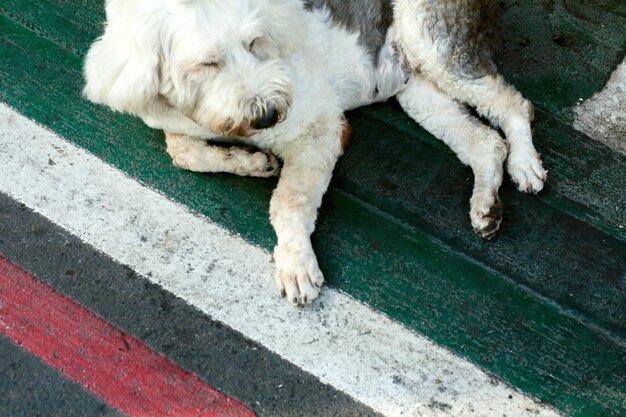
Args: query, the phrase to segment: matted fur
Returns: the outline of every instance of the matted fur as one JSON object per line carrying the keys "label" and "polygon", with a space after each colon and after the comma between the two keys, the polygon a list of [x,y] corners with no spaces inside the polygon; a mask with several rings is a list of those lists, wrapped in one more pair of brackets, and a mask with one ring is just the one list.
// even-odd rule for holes
{"label": "matted fur", "polygon": [[[264,177],[281,174],[270,204],[270,218],[278,237],[275,250],[276,282],[282,295],[295,304],[307,304],[317,297],[324,280],[310,242],[321,199],[328,186],[337,159],[344,150],[350,131],[342,112],[394,96],[413,119],[450,146],[475,173],[475,185],[470,204],[470,218],[476,234],[491,239],[500,225],[502,211],[498,196],[506,159],[509,173],[522,191],[539,192],[547,175],[531,142],[532,105],[498,75],[489,51],[485,16],[492,16],[496,6],[489,0],[106,0],[107,23],[104,34],[91,47],[85,63],[86,86],[84,92],[91,101],[140,116],[148,125],[165,131],[168,150],[176,167],[201,172],[223,172]],[[507,141],[468,112],[467,104],[504,131]],[[211,140],[238,144],[229,148],[210,144]],[[241,145],[253,145],[256,150]]]}

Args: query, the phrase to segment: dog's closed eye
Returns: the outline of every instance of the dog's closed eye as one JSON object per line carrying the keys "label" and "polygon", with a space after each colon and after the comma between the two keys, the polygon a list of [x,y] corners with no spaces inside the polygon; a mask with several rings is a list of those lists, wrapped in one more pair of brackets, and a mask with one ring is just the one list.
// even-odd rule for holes
{"label": "dog's closed eye", "polygon": [[201,67],[205,68],[209,68],[220,69],[221,67],[221,63],[217,62],[203,62],[202,64],[201,62]]}
{"label": "dog's closed eye", "polygon": [[207,60],[203,62],[197,62],[187,68],[183,73],[192,78],[189,79],[195,79],[199,80],[204,79],[209,76],[217,75],[222,70],[224,66],[222,62],[218,61]]}
{"label": "dog's closed eye", "polygon": [[252,55],[261,60],[275,59],[278,55],[278,52],[275,46],[267,36],[257,36],[251,41],[247,44],[248,50]]}
{"label": "dog's closed eye", "polygon": [[259,51],[254,50],[261,46],[262,42],[262,38],[260,37],[255,37],[248,45],[248,50],[253,54],[254,54]]}
{"label": "dog's closed eye", "polygon": [[256,39],[253,39],[250,43],[248,47],[249,51],[252,52],[256,43],[258,39],[259,38],[254,38]]}

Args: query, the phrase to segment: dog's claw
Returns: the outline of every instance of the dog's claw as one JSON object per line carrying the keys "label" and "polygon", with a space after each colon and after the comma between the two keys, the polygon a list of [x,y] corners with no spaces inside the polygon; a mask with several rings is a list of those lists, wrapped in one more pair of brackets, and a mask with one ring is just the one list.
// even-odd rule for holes
{"label": "dog's claw", "polygon": [[276,283],[282,294],[284,291],[286,297],[292,305],[304,305],[309,304],[318,297],[323,281],[323,276],[319,268],[314,254],[312,248],[296,250],[286,246],[278,246],[275,250],[274,255],[276,262]]}
{"label": "dog's claw", "polygon": [[514,183],[517,184],[519,191],[536,194],[542,190],[547,179],[547,171],[543,168],[541,159],[537,153],[521,155],[520,157],[519,153],[510,155],[507,161],[507,169]]}
{"label": "dog's claw", "polygon": [[255,161],[255,162],[250,164],[249,171],[249,175],[259,177],[266,177],[277,176],[280,171],[280,166],[277,158],[272,154],[263,150],[258,152],[250,154]]}
{"label": "dog's claw", "polygon": [[470,214],[471,221],[474,228],[474,232],[480,237],[486,240],[490,240],[495,237],[496,233],[499,229],[502,219],[503,207],[497,195],[493,194],[487,197],[485,196],[482,198],[478,196],[474,196],[471,202],[472,208]]}
{"label": "dog's claw", "polygon": [[501,219],[497,219],[499,220],[494,220],[489,222],[485,228],[481,229],[475,228],[474,231],[481,238],[486,240],[490,240],[494,238],[498,229],[499,229]]}

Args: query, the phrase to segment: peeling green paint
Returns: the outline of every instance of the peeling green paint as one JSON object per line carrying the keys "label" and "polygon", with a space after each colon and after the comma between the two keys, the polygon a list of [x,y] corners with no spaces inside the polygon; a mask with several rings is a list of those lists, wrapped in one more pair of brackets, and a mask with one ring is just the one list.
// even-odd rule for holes
{"label": "peeling green paint", "polygon": [[[567,127],[567,107],[576,96],[590,94],[601,86],[622,47],[624,36],[613,25],[611,36],[590,32],[591,22],[577,27],[589,37],[552,39],[545,56],[555,47],[564,48],[563,59],[553,66],[531,60],[544,44],[533,41],[554,32],[569,33],[569,26],[559,26],[559,13],[581,9],[572,2],[506,2],[504,25],[508,32],[499,60],[505,74],[539,105],[536,139],[551,174],[547,189],[538,197],[522,195],[506,184],[502,192],[507,215],[499,238],[487,243],[472,236],[467,215],[472,176],[448,150],[387,103],[350,113],[355,132],[353,143],[339,166],[323,206],[314,243],[329,283],[470,359],[514,385],[574,416],[620,416],[626,414],[626,241],[625,222],[626,159]],[[8,1],[0,9],[0,99],[132,176],[251,241],[270,249],[275,238],[268,221],[267,206],[275,181],[220,175],[200,175],[174,169],[165,153],[162,133],[147,129],[140,121],[82,101],[81,55],[101,30],[103,15],[101,2]],[[605,1],[584,12],[613,24],[626,21],[622,6]],[[512,43],[523,32],[532,37],[522,53]],[[584,59],[590,48],[577,46],[580,38],[587,43],[599,39],[592,59]],[[554,67],[565,62],[577,64],[559,71]]]}

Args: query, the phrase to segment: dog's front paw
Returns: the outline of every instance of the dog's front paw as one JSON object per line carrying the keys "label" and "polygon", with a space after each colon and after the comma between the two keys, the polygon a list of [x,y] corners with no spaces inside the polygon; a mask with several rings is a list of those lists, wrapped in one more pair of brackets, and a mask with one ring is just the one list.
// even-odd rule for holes
{"label": "dog's front paw", "polygon": [[538,154],[535,151],[526,153],[512,151],[509,155],[507,163],[507,169],[512,179],[517,185],[518,189],[523,192],[530,193],[537,193],[543,189],[547,176],[547,171],[543,168],[541,160]]}
{"label": "dog's front paw", "polygon": [[267,177],[277,176],[280,171],[280,166],[277,158],[272,154],[268,152],[262,151],[253,153],[252,157],[255,161],[252,168],[250,175],[253,176],[262,177],[266,178]]}
{"label": "dog's front paw", "polygon": [[482,238],[487,240],[492,239],[499,228],[502,220],[503,209],[500,200],[496,194],[490,191],[480,192],[475,191],[470,201],[471,208],[470,213],[470,217],[472,225],[476,234]]}
{"label": "dog's front paw", "polygon": [[323,275],[319,268],[315,255],[312,248],[296,248],[278,245],[275,250],[274,255],[276,266],[275,280],[282,297],[287,299],[291,304],[300,305],[311,303],[319,294],[324,281]]}
{"label": "dog's front paw", "polygon": [[234,170],[236,174],[243,176],[263,177],[265,178],[279,175],[280,170],[280,166],[277,158],[271,153],[263,151],[253,151],[243,148],[234,147],[229,149],[229,157],[234,165]]}

